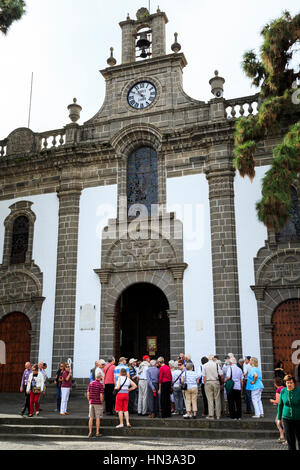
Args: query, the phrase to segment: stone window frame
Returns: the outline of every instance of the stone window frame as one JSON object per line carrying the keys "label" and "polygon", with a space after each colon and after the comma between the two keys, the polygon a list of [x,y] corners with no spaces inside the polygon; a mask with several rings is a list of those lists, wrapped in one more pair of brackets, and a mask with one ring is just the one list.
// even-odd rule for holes
{"label": "stone window frame", "polygon": [[166,204],[166,180],[165,157],[164,153],[162,151],[162,136],[159,130],[154,126],[147,124],[141,124],[139,125],[131,125],[124,128],[114,136],[111,142],[112,146],[115,150],[118,162],[117,182],[118,192],[118,219],[120,214],[120,202],[122,199],[127,202],[127,165],[129,156],[139,147],[151,147],[157,152],[158,176],[158,204],[165,212]]}
{"label": "stone window frame", "polygon": [[7,216],[4,222],[5,232],[3,254],[2,268],[7,268],[15,264],[11,264],[11,256],[13,233],[14,222],[18,217],[23,216],[27,217],[29,224],[28,242],[28,246],[25,259],[25,263],[20,263],[20,265],[28,266],[32,264],[33,247],[34,227],[36,216],[31,209],[33,203],[29,201],[19,201],[10,206],[11,213]]}

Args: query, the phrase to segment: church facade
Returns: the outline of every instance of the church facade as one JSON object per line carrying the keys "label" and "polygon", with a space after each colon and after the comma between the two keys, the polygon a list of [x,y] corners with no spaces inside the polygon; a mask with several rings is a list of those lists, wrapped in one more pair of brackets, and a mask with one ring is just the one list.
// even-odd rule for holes
{"label": "church facade", "polygon": [[122,34],[122,62],[118,66],[111,50],[107,68],[101,71],[106,85],[105,101],[97,114],[82,125],[78,124],[81,108],[75,99],[69,107],[71,122],[62,129],[36,133],[26,128],[18,128],[0,142],[0,339],[3,353],[0,368],[0,391],[12,391],[13,377],[21,373],[26,360],[47,362],[49,377],[54,375],[60,361],[72,360],[73,377],[80,383],[85,381],[96,359],[121,356],[139,358],[147,352],[154,357],[162,354],[167,360],[176,358],[180,352],[189,353],[197,366],[204,355],[215,352],[222,360],[231,351],[237,358],[247,355],[258,356],[266,383],[271,385],[275,361],[282,360],[289,371],[293,368],[292,355],[300,338],[300,234],[298,198],[300,188],[293,186],[293,209],[290,222],[280,234],[271,233],[257,220],[255,206],[260,197],[261,181],[270,164],[273,148],[280,136],[262,142],[256,157],[256,176],[252,183],[236,174],[233,164],[233,133],[236,116],[253,114],[259,104],[257,95],[228,100],[224,98],[224,79],[216,72],[210,81],[213,97],[209,102],[197,101],[183,91],[183,70],[187,64],[176,34],[169,54],[166,48],[165,26],[168,20],[164,12],[149,13],[147,9],[139,9],[134,20],[129,17],[120,23]]}

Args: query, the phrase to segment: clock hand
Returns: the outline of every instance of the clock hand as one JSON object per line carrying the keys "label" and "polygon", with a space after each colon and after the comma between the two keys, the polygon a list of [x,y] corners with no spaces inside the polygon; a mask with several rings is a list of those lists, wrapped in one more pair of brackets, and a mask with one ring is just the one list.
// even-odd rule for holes
{"label": "clock hand", "polygon": [[141,92],[137,90],[137,92],[142,98],[146,98],[145,97]]}

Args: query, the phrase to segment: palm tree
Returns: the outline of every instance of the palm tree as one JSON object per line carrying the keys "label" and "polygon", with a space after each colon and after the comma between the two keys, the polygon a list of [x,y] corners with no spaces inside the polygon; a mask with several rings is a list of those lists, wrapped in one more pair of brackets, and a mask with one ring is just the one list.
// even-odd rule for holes
{"label": "palm tree", "polygon": [[26,5],[24,0],[0,0],[0,30],[3,34],[7,34],[9,28],[13,22],[20,19],[24,15],[25,11],[25,7]]}
{"label": "palm tree", "polygon": [[243,68],[247,76],[252,79],[252,84],[260,88],[260,99],[261,103],[257,115],[249,117],[242,117],[237,120],[235,130],[235,165],[241,176],[247,175],[251,180],[255,175],[255,162],[254,155],[260,141],[269,136],[288,129],[282,140],[274,149],[271,167],[263,179],[262,198],[256,205],[258,217],[270,230],[277,232],[288,222],[291,211],[291,186],[297,179],[300,172],[300,120],[295,105],[300,103],[297,91],[297,79],[300,79],[300,72],[291,66],[297,47],[300,41],[300,13],[293,17],[288,12],[284,12],[282,16],[264,27],[261,34],[265,40],[260,49],[260,60],[253,51],[245,52],[243,60]]}

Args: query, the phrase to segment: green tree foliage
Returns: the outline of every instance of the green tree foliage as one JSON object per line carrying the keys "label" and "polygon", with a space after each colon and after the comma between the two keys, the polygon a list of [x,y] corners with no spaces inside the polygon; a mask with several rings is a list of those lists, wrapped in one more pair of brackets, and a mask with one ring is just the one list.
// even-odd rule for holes
{"label": "green tree foliage", "polygon": [[26,5],[24,0],[0,0],[0,31],[5,35],[8,31],[8,30],[13,22],[20,19],[24,14]]}
{"label": "green tree foliage", "polygon": [[284,127],[290,126],[289,130],[279,145],[275,147],[271,167],[263,180],[262,199],[257,204],[257,211],[258,217],[268,228],[277,232],[282,228],[289,218],[291,203],[291,185],[297,178],[300,168],[300,121],[295,123],[295,105],[291,97],[295,92],[294,86],[296,81],[300,76],[300,72],[296,72],[294,67],[290,68],[295,46],[300,43],[300,13],[293,17],[288,12],[284,12],[282,16],[264,27],[261,33],[264,40],[260,50],[260,59],[253,51],[245,52],[243,59],[243,69],[248,77],[252,79],[252,84],[260,89],[260,97],[261,103],[257,115],[239,118],[236,123],[235,134],[235,156],[234,163],[241,176],[247,176],[252,180],[255,175],[255,162],[254,155],[260,141],[270,135],[275,134]]}

